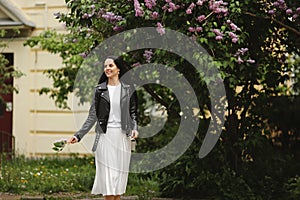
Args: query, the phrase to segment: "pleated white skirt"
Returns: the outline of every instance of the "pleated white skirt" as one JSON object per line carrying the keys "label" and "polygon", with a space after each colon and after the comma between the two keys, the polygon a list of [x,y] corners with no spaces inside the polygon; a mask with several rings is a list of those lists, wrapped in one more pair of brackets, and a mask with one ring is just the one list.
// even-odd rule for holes
{"label": "pleated white skirt", "polygon": [[121,128],[112,128],[108,127],[106,134],[101,134],[97,148],[95,153],[95,157],[96,173],[92,190],[91,194],[102,194],[103,196],[110,195],[121,195],[125,193],[127,184],[129,168],[131,152],[130,139],[122,132]]}

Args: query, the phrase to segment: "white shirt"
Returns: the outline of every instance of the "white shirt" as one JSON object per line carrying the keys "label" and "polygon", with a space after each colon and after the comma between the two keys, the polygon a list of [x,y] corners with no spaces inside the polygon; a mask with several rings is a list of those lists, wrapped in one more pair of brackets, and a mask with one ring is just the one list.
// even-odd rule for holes
{"label": "white shirt", "polygon": [[121,127],[121,108],[120,104],[121,88],[121,84],[119,84],[115,86],[107,85],[109,94],[110,102],[110,110],[107,127]]}

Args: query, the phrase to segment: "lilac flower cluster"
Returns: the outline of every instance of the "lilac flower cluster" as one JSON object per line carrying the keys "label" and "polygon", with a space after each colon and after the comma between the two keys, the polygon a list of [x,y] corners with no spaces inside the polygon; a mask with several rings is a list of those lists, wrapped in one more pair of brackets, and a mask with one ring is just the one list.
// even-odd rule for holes
{"label": "lilac flower cluster", "polygon": [[121,16],[117,15],[112,12],[106,12],[100,16],[103,18],[107,21],[113,24],[116,24],[116,22],[124,20],[125,19]]}
{"label": "lilac flower cluster", "polygon": [[235,24],[230,20],[227,20],[226,23],[229,24],[229,25],[231,29],[231,30],[236,31],[240,31],[241,29]]}
{"label": "lilac flower cluster", "polygon": [[156,5],[156,0],[144,0],[145,4],[148,9],[152,10],[152,7],[153,9]]}
{"label": "lilac flower cluster", "polygon": [[204,29],[201,27],[189,27],[188,30],[190,32],[200,32]]}
{"label": "lilac flower cluster", "polygon": [[153,54],[152,49],[148,50],[145,50],[143,55],[145,58],[147,63],[150,63],[151,61],[152,56]]}
{"label": "lilac flower cluster", "polygon": [[87,19],[93,17],[95,14],[95,6],[93,3],[90,7],[91,11],[91,13],[87,13],[87,12],[82,15],[83,20],[84,19]]}
{"label": "lilac flower cluster", "polygon": [[199,6],[202,6],[204,2],[208,1],[206,0],[198,0],[196,4]]}
{"label": "lilac flower cluster", "polygon": [[236,43],[238,41],[238,37],[235,33],[231,32],[229,32],[229,36],[231,37],[233,43]]}
{"label": "lilac flower cluster", "polygon": [[151,18],[154,20],[158,18],[159,17],[159,13],[155,11],[151,13],[150,14]]}
{"label": "lilac flower cluster", "polygon": [[80,56],[83,58],[87,58],[87,53],[85,52],[81,52],[83,53],[79,53],[79,57]]}
{"label": "lilac flower cluster", "polygon": [[238,41],[239,39],[236,33],[233,32],[240,31],[241,29],[239,27],[230,20],[227,20],[226,22],[229,26],[232,31],[231,31],[228,33],[233,43],[239,42]]}
{"label": "lilac flower cluster", "polygon": [[157,32],[161,35],[164,35],[165,33],[165,29],[161,23],[159,22],[157,22],[157,29],[156,27]]}
{"label": "lilac flower cluster", "polygon": [[168,12],[172,12],[180,8],[180,5],[176,5],[176,4],[171,1],[173,0],[165,0],[166,4],[162,7],[163,10],[167,10]]}
{"label": "lilac flower cluster", "polygon": [[218,29],[212,29],[211,31],[216,34],[216,35],[215,39],[218,40],[218,41],[223,39],[224,33],[223,33]]}
{"label": "lilac flower cluster", "polygon": [[142,17],[144,14],[143,8],[141,6],[138,0],[134,0],[134,4],[135,14],[136,17]]}
{"label": "lilac flower cluster", "polygon": [[219,15],[219,17],[226,16],[228,15],[228,9],[227,7],[228,3],[223,1],[224,0],[214,1],[216,0],[213,0],[209,1],[209,9],[213,11],[215,13]]}
{"label": "lilac flower cluster", "polygon": [[188,14],[192,14],[192,10],[194,9],[196,5],[193,3],[191,3],[187,9],[186,12]]}
{"label": "lilac flower cluster", "polygon": [[197,17],[196,20],[196,21],[201,22],[203,22],[206,18],[206,16],[205,15],[201,15]]}
{"label": "lilac flower cluster", "polygon": [[136,67],[141,66],[141,63],[139,62],[135,63],[131,66]]}
{"label": "lilac flower cluster", "polygon": [[[247,53],[249,49],[247,48],[240,48],[235,54],[234,56],[237,57],[237,63],[240,64],[244,63],[245,62],[241,57],[242,56],[243,56]],[[245,61],[247,62],[251,64],[255,63],[255,60],[254,60],[250,58],[249,58]]]}
{"label": "lilac flower cluster", "polygon": [[292,19],[295,19],[299,17],[300,13],[300,7],[299,7],[294,10],[292,8],[288,8],[288,6],[286,4],[285,0],[278,0],[272,3],[274,4],[271,5],[275,6],[271,9],[267,11],[267,13],[273,16],[276,15],[276,11],[284,11],[287,16],[292,16]]}

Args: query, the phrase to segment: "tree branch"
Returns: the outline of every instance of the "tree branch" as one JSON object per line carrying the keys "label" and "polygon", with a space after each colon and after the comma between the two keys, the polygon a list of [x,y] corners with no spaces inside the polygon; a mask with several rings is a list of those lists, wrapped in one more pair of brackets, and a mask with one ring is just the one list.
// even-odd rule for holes
{"label": "tree branch", "polygon": [[276,19],[272,17],[264,16],[258,16],[254,14],[249,12],[245,12],[245,14],[256,18],[260,18],[270,20],[278,24],[283,27],[299,36],[300,36],[300,32],[294,28],[283,23],[284,22],[279,21]]}
{"label": "tree branch", "polygon": [[166,102],[158,95],[147,85],[142,86],[144,87],[144,88],[156,101],[161,104],[167,108],[168,108],[168,105],[170,105]]}

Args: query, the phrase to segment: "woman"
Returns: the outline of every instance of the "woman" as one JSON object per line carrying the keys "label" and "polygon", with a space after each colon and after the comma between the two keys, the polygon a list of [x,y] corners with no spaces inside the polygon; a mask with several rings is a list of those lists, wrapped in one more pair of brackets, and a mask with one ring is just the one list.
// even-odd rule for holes
{"label": "woman", "polygon": [[121,80],[122,75],[126,72],[126,68],[122,61],[121,57],[109,56],[104,63],[104,71],[95,89],[94,96],[87,119],[80,130],[76,132],[69,142],[73,144],[80,141],[84,136],[93,126],[97,121],[96,130],[96,135],[94,144],[92,149],[95,153],[96,173],[92,190],[92,194],[102,194],[106,200],[119,200],[121,195],[125,193],[126,189],[131,151],[130,140],[138,137],[137,124],[137,97],[132,87]]}

